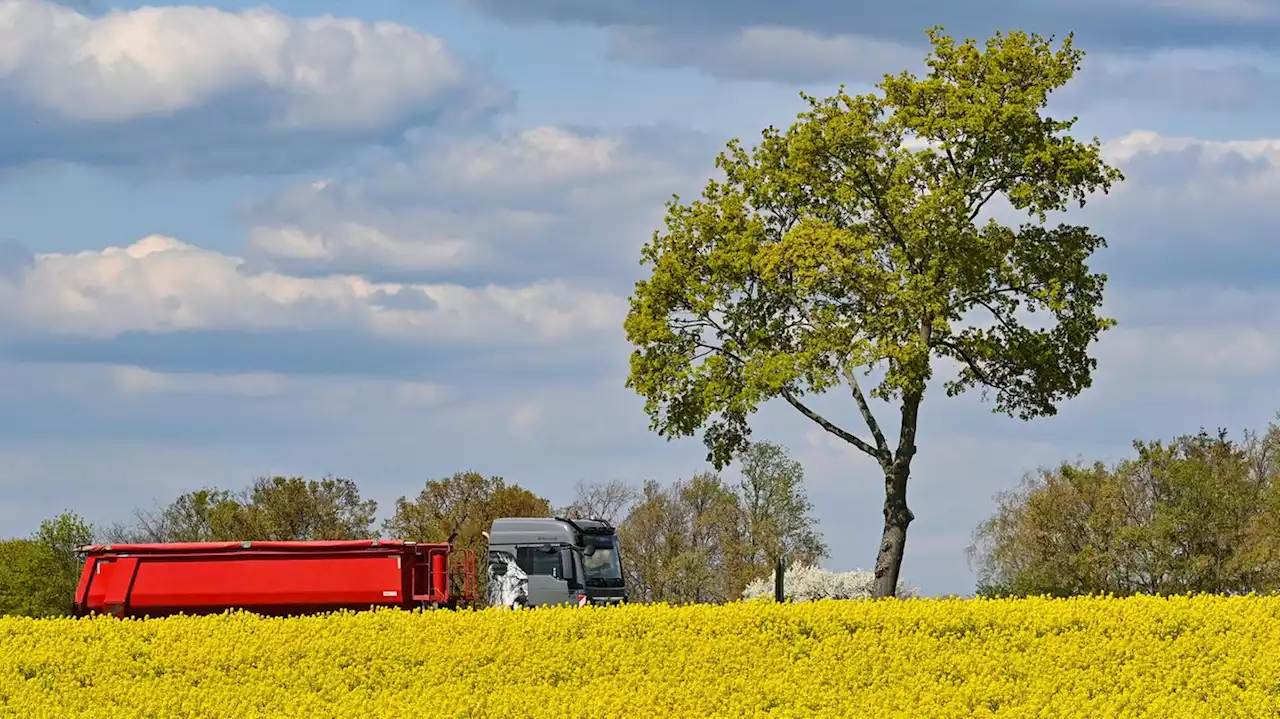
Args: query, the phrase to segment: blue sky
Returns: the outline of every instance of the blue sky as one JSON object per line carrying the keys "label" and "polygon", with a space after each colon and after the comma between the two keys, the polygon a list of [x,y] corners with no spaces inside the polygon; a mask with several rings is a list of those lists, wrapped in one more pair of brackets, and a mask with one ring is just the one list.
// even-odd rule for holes
{"label": "blue sky", "polygon": [[[1280,194],[1280,6],[1261,0],[1133,0],[1098,2],[983,0],[959,12],[940,0],[886,3],[871,11],[831,0],[517,0],[401,0],[149,5],[0,0],[0,492],[0,535],[20,535],[67,507],[106,523],[205,484],[237,488],[266,473],[351,476],[385,508],[429,479],[468,469],[505,476],[561,503],[579,480],[669,481],[704,469],[701,442],[652,437],[639,400],[623,387],[628,349],[619,328],[642,244],[659,224],[668,195],[697,193],[725,141],[793,120],[801,89],[824,96],[843,83],[861,92],[882,73],[920,67],[929,24],[984,39],[998,28],[1075,35],[1088,54],[1081,76],[1055,100],[1054,111],[1080,115],[1080,135],[1098,135],[1129,181],[1078,215],[1111,242],[1096,263],[1112,276],[1105,308],[1122,323],[1099,344],[1095,385],[1054,418],[1025,423],[990,413],[977,396],[927,397],[910,499],[915,513],[903,576],[929,594],[972,590],[963,550],[999,490],[1015,487],[1024,472],[1069,458],[1121,460],[1135,438],[1167,438],[1203,427],[1262,428],[1280,408],[1280,253],[1275,236]],[[881,524],[877,468],[787,407],[767,406],[755,421],[756,437],[784,443],[802,463],[836,570],[870,567]],[[842,394],[817,405],[855,429],[856,414]]]}

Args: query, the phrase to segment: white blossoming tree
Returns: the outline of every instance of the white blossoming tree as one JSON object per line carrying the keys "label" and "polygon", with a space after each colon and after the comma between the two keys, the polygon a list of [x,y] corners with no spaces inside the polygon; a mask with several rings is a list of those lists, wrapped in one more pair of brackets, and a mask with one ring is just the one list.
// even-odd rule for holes
{"label": "white blossoming tree", "polygon": [[[869,571],[833,572],[811,565],[797,565],[784,571],[784,594],[788,601],[801,602],[822,599],[864,599],[872,597],[875,574]],[[743,598],[749,600],[772,600],[774,596],[774,577],[767,577],[751,583],[743,593]],[[899,581],[896,596],[902,598],[919,596],[919,590]]]}

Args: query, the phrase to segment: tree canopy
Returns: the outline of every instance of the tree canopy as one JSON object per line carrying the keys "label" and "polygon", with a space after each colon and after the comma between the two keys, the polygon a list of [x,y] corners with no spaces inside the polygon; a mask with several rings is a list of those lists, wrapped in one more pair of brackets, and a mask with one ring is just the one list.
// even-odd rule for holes
{"label": "tree canopy", "polygon": [[[894,594],[911,519],[906,493],[922,398],[938,357],[953,361],[960,370],[944,384],[948,396],[979,386],[995,392],[994,410],[1025,419],[1054,414],[1056,405],[1088,388],[1096,363],[1088,348],[1114,322],[1097,314],[1107,277],[1090,269],[1088,259],[1106,241],[1083,226],[1048,223],[1048,217],[1111,187],[1122,175],[1101,159],[1099,141],[1080,142],[1066,134],[1076,121],[1045,116],[1049,94],[1072,79],[1083,57],[1068,35],[1055,50],[1051,39],[1020,32],[998,34],[981,47],[972,39],[958,44],[935,27],[926,76],[887,75],[874,93],[850,97],[843,88],[826,100],[804,95],[810,106],[786,132],[769,127],[750,153],[735,139],[715,161],[724,178],[708,182],[699,200],[669,202],[665,225],[641,251],[652,276],[637,283],[624,326],[634,350],[627,384],[643,397],[654,430],[670,439],[702,432],[710,461],[722,468],[749,444],[749,419],[762,403],[777,398],[875,460],[885,474],[884,531],[875,566],[877,597]],[[870,436],[848,430],[816,412],[803,398],[830,390],[844,381]],[[867,396],[895,404],[900,418],[896,446],[890,445]],[[997,198],[1026,221],[1015,227],[980,218]],[[880,379],[866,392],[858,381],[874,371]]]}
{"label": "tree canopy", "polygon": [[239,494],[224,489],[204,488],[184,493],[168,505],[154,511],[139,511],[133,525],[115,525],[107,534],[112,541],[167,542],[266,540],[291,541],[325,539],[336,540],[361,539],[375,536],[376,501],[363,499],[356,483],[352,479],[329,477],[313,480],[297,477],[260,477]]}
{"label": "tree canopy", "polygon": [[742,480],[734,485],[726,482],[717,472],[703,472],[665,486],[653,481],[646,482],[619,529],[629,590],[637,600],[680,602],[723,602],[738,598],[750,582],[771,575],[778,558],[797,565],[810,565],[827,556],[827,548],[819,531],[803,482],[803,469],[781,446],[766,441],[749,444],[741,462]]}
{"label": "tree canopy", "polygon": [[71,610],[82,564],[75,549],[94,541],[94,529],[77,514],[67,512],[41,523],[37,531],[30,538],[0,541],[0,615],[15,614],[38,617],[66,615]]}

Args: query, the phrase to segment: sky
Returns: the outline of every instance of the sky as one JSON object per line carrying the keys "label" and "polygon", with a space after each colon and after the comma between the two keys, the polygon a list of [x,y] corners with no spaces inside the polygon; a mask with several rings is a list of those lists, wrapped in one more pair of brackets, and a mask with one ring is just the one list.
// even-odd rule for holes
{"label": "sky", "polygon": [[[708,469],[699,438],[668,441],[651,433],[641,400],[625,387],[629,349],[620,327],[633,283],[644,276],[638,251],[660,225],[668,197],[697,195],[728,139],[753,143],[766,126],[786,127],[803,105],[798,93],[867,92],[883,74],[923,68],[929,25],[981,41],[1001,29],[1073,37],[1086,54],[1081,74],[1053,98],[1053,113],[1078,116],[1077,137],[1097,137],[1128,180],[1072,216],[1109,240],[1093,263],[1111,276],[1103,310],[1120,323],[1097,344],[1094,385],[1052,417],[1025,422],[992,413],[979,394],[926,396],[909,498],[914,513],[902,578],[928,595],[973,591],[965,548],[999,492],[1016,487],[1025,473],[1066,460],[1124,460],[1136,439],[1168,439],[1203,428],[1262,429],[1280,409],[1280,311],[1280,6],[1270,0],[1015,0],[909,0],[869,5],[828,0],[316,0],[201,5],[0,0],[0,536],[25,535],[64,509],[106,525],[205,485],[239,490],[261,475],[350,476],[385,510],[432,479],[468,470],[500,476],[564,504],[579,481],[669,482]],[[802,463],[833,571],[871,568],[882,525],[882,485],[875,464],[784,405],[768,404],[753,420],[754,438],[782,443]],[[860,429],[848,395],[836,391],[815,406],[849,429]]]}

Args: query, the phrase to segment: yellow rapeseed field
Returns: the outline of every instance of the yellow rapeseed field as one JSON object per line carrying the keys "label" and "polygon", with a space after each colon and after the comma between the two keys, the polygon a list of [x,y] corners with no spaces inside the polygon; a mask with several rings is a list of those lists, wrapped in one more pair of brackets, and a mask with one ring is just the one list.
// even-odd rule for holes
{"label": "yellow rapeseed field", "polygon": [[827,601],[793,606],[758,602],[720,606],[409,612],[389,611],[278,619],[242,614],[150,620],[0,618],[0,716],[34,719],[169,717],[288,717],[405,719],[423,717],[585,718],[748,717],[1161,717],[1272,717],[1280,715],[1280,600],[1271,598],[1184,597],[1161,599]]}

